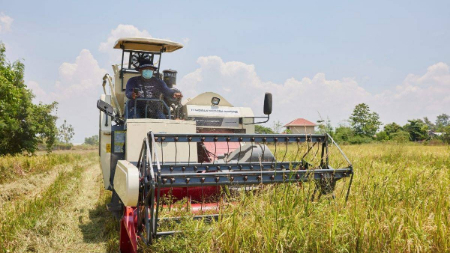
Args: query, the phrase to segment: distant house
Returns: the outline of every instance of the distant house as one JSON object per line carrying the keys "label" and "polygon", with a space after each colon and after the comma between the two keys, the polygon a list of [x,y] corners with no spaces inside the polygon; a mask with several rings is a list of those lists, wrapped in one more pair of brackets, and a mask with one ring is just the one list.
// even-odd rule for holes
{"label": "distant house", "polygon": [[439,137],[443,135],[443,133],[441,132],[436,132],[429,130],[427,132],[429,136],[433,138],[434,137]]}
{"label": "distant house", "polygon": [[286,130],[290,130],[291,131],[286,131],[294,134],[314,134],[315,132],[315,128],[316,124],[307,120],[303,118],[299,118],[290,122],[283,127],[286,127]]}

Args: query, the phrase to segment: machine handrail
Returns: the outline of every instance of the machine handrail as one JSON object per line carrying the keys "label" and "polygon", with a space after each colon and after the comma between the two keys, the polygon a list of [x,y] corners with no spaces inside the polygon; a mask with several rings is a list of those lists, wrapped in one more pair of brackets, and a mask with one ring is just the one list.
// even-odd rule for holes
{"label": "machine handrail", "polygon": [[[126,101],[125,109],[126,108],[128,108],[128,105],[129,101],[135,101],[134,110],[134,118],[136,118],[137,106],[137,101],[145,101],[158,102],[162,104],[168,112],[168,118],[171,119],[171,114],[169,106],[162,100],[161,99],[153,98],[137,98],[135,99],[131,99]],[[147,117],[147,106],[149,105],[146,105],[146,108],[145,117]],[[126,110],[126,117],[128,120],[128,110]]]}

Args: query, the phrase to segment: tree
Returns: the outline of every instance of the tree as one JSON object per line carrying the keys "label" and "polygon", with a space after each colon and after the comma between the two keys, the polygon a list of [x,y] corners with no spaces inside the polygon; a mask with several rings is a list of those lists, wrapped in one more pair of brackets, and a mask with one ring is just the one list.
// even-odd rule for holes
{"label": "tree", "polygon": [[384,141],[389,140],[389,137],[385,131],[381,131],[377,133],[376,132],[376,137],[377,141]]}
{"label": "tree", "polygon": [[443,131],[446,126],[450,125],[450,116],[446,114],[442,114],[438,116],[437,115],[436,123],[436,127],[438,131]]}
{"label": "tree", "polygon": [[52,115],[53,111],[56,110],[57,103],[45,104],[40,104],[36,105],[32,103],[33,95],[31,91],[27,89],[23,79],[24,75],[24,64],[18,61],[11,64],[6,60],[4,44],[0,43],[0,155],[21,153],[25,151],[31,153],[35,151],[39,143],[45,143],[49,152],[54,144],[57,131],[56,126],[56,116]]}
{"label": "tree", "polygon": [[368,105],[364,103],[356,105],[354,111],[350,117],[350,122],[352,129],[356,135],[366,136],[369,137],[373,137],[376,133],[381,125],[381,123],[379,120],[379,115],[375,112],[371,112]]}
{"label": "tree", "polygon": [[346,126],[340,126],[338,127],[337,127],[333,138],[338,142],[352,144],[357,144],[368,143],[372,141],[372,137],[363,136],[359,135],[355,135],[354,131],[350,127]]}
{"label": "tree", "polygon": [[84,144],[89,145],[98,145],[99,143],[99,139],[98,135],[94,135],[90,137],[86,137],[84,143]]}
{"label": "tree", "polygon": [[436,131],[437,127],[436,129],[436,125],[429,120],[428,117],[424,117],[423,122],[424,120],[424,122],[428,127],[428,129],[432,131]]}
{"label": "tree", "polygon": [[333,135],[333,128],[331,124],[331,122],[328,117],[327,120],[319,120],[317,121],[318,125],[318,132],[323,134],[325,133],[329,133],[332,137]]}
{"label": "tree", "polygon": [[65,143],[65,144],[69,144],[75,133],[74,132],[74,128],[64,120],[64,123],[59,127],[58,131],[58,135],[59,141]]}
{"label": "tree", "polygon": [[281,128],[283,127],[282,123],[279,121],[275,121],[273,124],[273,128],[272,128],[274,133],[279,133],[281,132]]}
{"label": "tree", "polygon": [[450,125],[446,126],[443,130],[443,133],[442,140],[447,143],[450,144]]}
{"label": "tree", "polygon": [[273,134],[274,132],[271,128],[262,126],[260,125],[255,125],[255,133],[260,134]]}
{"label": "tree", "polygon": [[400,143],[404,143],[409,141],[410,139],[410,134],[408,132],[401,130],[396,132],[395,132],[391,134],[390,139],[396,142]]}
{"label": "tree", "polygon": [[412,141],[419,141],[424,140],[428,138],[427,129],[428,131],[428,126],[420,119],[417,119],[413,120],[408,120],[408,123],[402,128],[409,133],[411,142]]}
{"label": "tree", "polygon": [[404,131],[403,130],[402,126],[399,125],[394,122],[393,123],[387,124],[384,126],[384,130],[389,137],[390,139],[392,135],[392,134],[400,131]]}
{"label": "tree", "polygon": [[336,128],[334,135],[334,139],[339,142],[348,142],[354,135],[354,134],[351,128],[346,126],[340,126]]}

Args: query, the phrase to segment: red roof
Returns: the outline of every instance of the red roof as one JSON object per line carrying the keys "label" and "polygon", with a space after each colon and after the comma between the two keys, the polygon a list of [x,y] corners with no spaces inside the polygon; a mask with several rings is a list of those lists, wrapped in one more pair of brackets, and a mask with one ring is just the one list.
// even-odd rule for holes
{"label": "red roof", "polygon": [[316,126],[316,124],[307,120],[303,118],[300,118],[296,119],[290,122],[283,127],[292,126]]}

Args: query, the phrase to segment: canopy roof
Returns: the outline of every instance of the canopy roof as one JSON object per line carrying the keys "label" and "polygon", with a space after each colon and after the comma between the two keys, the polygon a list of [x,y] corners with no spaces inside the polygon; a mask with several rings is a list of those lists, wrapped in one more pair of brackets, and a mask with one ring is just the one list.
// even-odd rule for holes
{"label": "canopy roof", "polygon": [[114,46],[114,49],[120,49],[122,48],[126,50],[146,51],[151,52],[159,52],[163,49],[165,49],[165,52],[172,52],[177,50],[183,48],[183,45],[169,40],[158,39],[154,38],[121,38],[117,40]]}

